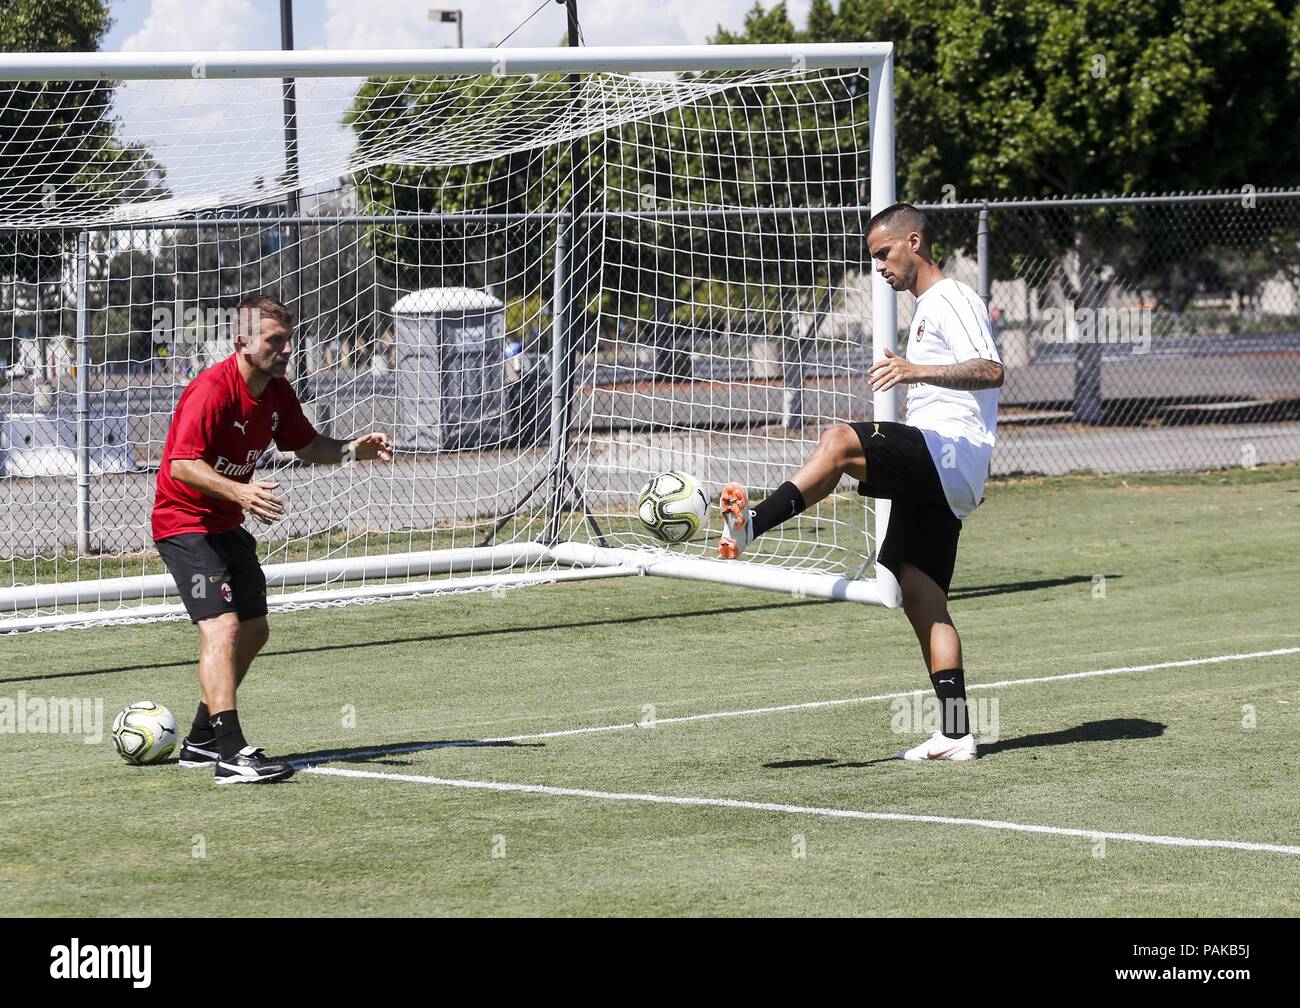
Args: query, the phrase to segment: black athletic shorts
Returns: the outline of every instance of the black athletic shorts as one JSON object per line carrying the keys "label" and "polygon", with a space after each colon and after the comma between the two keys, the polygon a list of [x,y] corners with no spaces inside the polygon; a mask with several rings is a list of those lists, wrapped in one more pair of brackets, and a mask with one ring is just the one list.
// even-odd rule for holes
{"label": "black athletic shorts", "polygon": [[192,623],[233,611],[242,622],[267,615],[266,580],[258,559],[255,539],[245,528],[239,527],[223,533],[187,533],[157,541],[155,545],[174,580]]}
{"label": "black athletic shorts", "polygon": [[950,587],[962,523],[951,511],[922,431],[909,425],[893,422],[860,422],[851,424],[860,438],[866,462],[867,479],[858,484],[859,495],[892,500],[886,535],[878,550],[879,561],[901,581],[902,564],[911,564],[927,574],[947,593]]}

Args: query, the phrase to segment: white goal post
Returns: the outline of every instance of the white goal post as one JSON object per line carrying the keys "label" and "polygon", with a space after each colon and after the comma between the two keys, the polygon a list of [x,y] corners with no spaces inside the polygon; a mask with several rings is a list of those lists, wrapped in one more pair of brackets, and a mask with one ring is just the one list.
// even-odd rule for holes
{"label": "white goal post", "polygon": [[898,391],[870,394],[864,368],[897,346],[896,298],[864,253],[867,218],[895,200],[892,45],[842,44],[357,51],[0,54],[0,230],[0,361],[0,632],[178,617],[184,612],[150,541],[148,515],[162,442],[179,392],[196,371],[230,353],[229,311],[242,296],[268,292],[290,304],[298,327],[292,378],[317,429],[341,436],[387,429],[399,447],[392,466],[306,467],[271,453],[260,472],[285,484],[291,515],[277,527],[251,527],[261,540],[273,610],[605,577],[657,575],[897,607],[900,587],[875,556],[888,519],[888,502],[862,500],[846,482],[823,503],[759,540],[742,561],[716,560],[716,529],[686,545],[657,544],[635,518],[636,490],[655,471],[692,472],[713,495],[731,478],[764,493],[789,476],[831,422],[898,419]]}

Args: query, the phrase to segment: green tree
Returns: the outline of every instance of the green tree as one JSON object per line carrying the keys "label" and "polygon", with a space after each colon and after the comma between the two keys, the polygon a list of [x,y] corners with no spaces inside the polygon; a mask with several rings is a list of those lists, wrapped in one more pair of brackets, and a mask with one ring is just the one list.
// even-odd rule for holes
{"label": "green tree", "polygon": [[[16,81],[5,86],[0,106],[0,208],[11,229],[0,232],[0,307],[11,319],[0,343],[13,341],[15,313],[31,317],[33,327],[23,335],[45,336],[69,331],[67,298],[70,287],[66,254],[75,242],[75,223],[99,215],[115,204],[153,198],[164,193],[163,171],[144,147],[122,140],[112,111],[113,81]],[[104,0],[0,0],[0,51],[96,51],[112,23]],[[13,357],[11,345],[0,348],[0,356]]]}
{"label": "green tree", "polygon": [[[757,42],[785,36],[804,41],[888,40],[894,43],[898,190],[902,198],[936,203],[953,190],[959,199],[1013,198],[1293,185],[1300,154],[1300,133],[1289,126],[1300,117],[1300,4],[1287,0],[952,0],[814,0],[806,30],[794,32],[783,3],[751,11],[740,33],[719,32],[717,42]],[[1097,209],[1034,232],[1017,233],[1018,253],[995,241],[995,271],[1015,273],[1014,255],[1055,255],[1072,248],[1083,263],[1105,260],[1133,271],[1129,279],[1158,286],[1163,250],[1144,241],[1150,216],[1139,210]],[[1212,255],[1216,228],[1202,229],[1203,251]]]}
{"label": "green tree", "polygon": [[[825,87],[792,82],[782,87],[734,87],[602,127],[604,104],[619,102],[598,86],[555,77],[527,79],[487,76],[475,79],[372,79],[362,86],[347,120],[358,135],[357,159],[370,165],[354,173],[362,204],[368,213],[510,213],[522,219],[508,225],[437,222],[374,226],[367,235],[386,283],[395,293],[431,285],[501,286],[509,303],[538,305],[549,302],[557,224],[537,214],[600,209],[631,216],[582,218],[568,234],[570,300],[591,319],[600,305],[614,316],[715,330],[766,322],[771,314],[812,305],[811,292],[824,288],[861,256],[856,242],[842,234],[831,240],[821,219],[747,213],[705,228],[693,220],[664,221],[636,215],[651,211],[727,206],[742,208],[830,206],[859,203],[853,118],[855,92],[847,87],[828,100]],[[384,163],[384,152],[438,137],[438,156],[416,164]],[[509,314],[546,331],[549,320],[522,311]],[[649,84],[642,99],[655,97]]]}
{"label": "green tree", "polygon": [[[1269,187],[1294,184],[1300,135],[1292,126],[1300,116],[1300,5],[1291,0],[851,0],[814,0],[805,30],[795,30],[782,3],[750,11],[740,32],[720,30],[715,42],[882,40],[893,42],[899,197],[918,202],[939,202],[952,191],[961,200]],[[1147,207],[1046,211],[1035,217],[994,213],[992,220],[993,273],[1051,283],[1057,298],[1088,306],[1101,303],[1113,283],[1152,291],[1162,304],[1180,311],[1198,286],[1214,280],[1215,264],[1245,263],[1250,255],[1232,229],[1241,207],[1221,205],[1198,214],[1199,228],[1170,236],[1158,209]],[[1250,240],[1275,252],[1280,269],[1296,262],[1299,235],[1279,214],[1276,225],[1261,227]],[[973,220],[939,216],[947,240],[958,241],[951,228],[964,224],[966,246],[973,244]]]}
{"label": "green tree", "polygon": [[[553,213],[569,208],[573,192],[572,160],[568,144],[537,142],[545,130],[572,108],[577,99],[562,78],[546,77],[532,80],[487,75],[471,80],[444,77],[372,78],[362,85],[345,120],[357,136],[354,159],[368,165],[352,175],[362,213],[427,215],[489,212],[514,214],[522,220],[512,225],[434,221],[369,226],[365,239],[375,255],[379,284],[388,293],[384,311],[404,292],[433,286],[508,287],[506,298],[534,298],[548,291],[553,268],[554,222],[522,222],[525,214]],[[438,137],[439,157],[431,164],[374,163],[384,152]]]}
{"label": "green tree", "polygon": [[[1299,8],[1292,0],[913,0],[815,0],[807,29],[792,34],[795,41],[884,40],[894,42],[899,190],[915,199],[939,199],[942,185],[953,184],[962,197],[1041,196],[1290,184],[1300,139],[1289,126],[1300,112]],[[756,7],[740,33],[719,32],[719,42],[765,41],[788,31],[784,3],[766,12]]]}

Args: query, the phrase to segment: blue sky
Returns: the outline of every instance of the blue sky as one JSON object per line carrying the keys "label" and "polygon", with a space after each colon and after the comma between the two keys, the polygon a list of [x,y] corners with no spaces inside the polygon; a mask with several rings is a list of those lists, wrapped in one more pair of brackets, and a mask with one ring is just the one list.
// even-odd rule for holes
{"label": "blue sky", "polygon": [[[563,6],[538,0],[294,0],[295,44],[300,48],[406,48],[454,46],[455,26],[435,23],[427,17],[430,7],[460,7],[463,11],[466,46],[492,45],[541,5],[543,9],[509,43],[530,46],[557,44],[566,31]],[[111,0],[111,11],[117,23],[103,46],[108,50],[275,48],[279,45],[278,0]],[[737,28],[754,0],[579,0],[579,12],[588,45],[704,43],[720,23]],[[789,0],[788,6],[797,22],[805,17],[810,0]]]}

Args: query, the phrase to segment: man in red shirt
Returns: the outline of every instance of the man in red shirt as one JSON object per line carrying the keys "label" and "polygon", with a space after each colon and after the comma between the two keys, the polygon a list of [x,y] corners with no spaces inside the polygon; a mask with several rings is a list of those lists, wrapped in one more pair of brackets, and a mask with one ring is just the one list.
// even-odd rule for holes
{"label": "man in red shirt", "polygon": [[356,460],[392,461],[392,447],[386,434],[374,432],[346,442],[318,434],[304,415],[291,383],[284,377],[291,356],[291,315],[285,306],[271,297],[253,296],[241,302],[236,311],[235,354],[198,374],[181,394],[164,447],[152,515],[153,539],[200,634],[199,680],[202,700],[180,754],[181,767],[214,767],[216,783],[255,783],[279,780],[292,775],[292,766],[268,759],[262,749],[248,746],[239,725],[235,691],[268,638],[266,584],[253,537],[243,526],[245,512],[268,525],[285,515],[278,483],[251,480],[256,463],[273,439],[279,450],[293,452],[308,464],[341,464]]}

